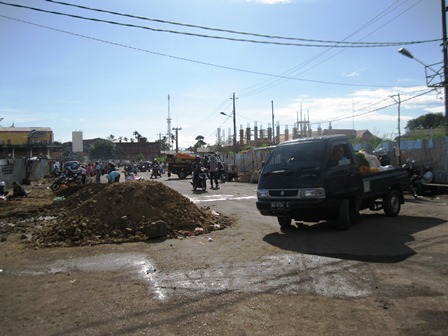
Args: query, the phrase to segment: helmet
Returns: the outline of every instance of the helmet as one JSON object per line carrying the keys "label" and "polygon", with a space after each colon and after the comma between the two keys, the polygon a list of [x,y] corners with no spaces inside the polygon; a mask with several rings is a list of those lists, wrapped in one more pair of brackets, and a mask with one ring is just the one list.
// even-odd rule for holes
{"label": "helmet", "polygon": [[200,160],[202,158],[198,155],[196,155],[195,158],[196,161]]}
{"label": "helmet", "polygon": [[0,187],[4,187],[6,185],[4,181],[0,181]]}
{"label": "helmet", "polygon": [[425,166],[425,170],[428,171],[432,171],[432,167],[430,166]]}

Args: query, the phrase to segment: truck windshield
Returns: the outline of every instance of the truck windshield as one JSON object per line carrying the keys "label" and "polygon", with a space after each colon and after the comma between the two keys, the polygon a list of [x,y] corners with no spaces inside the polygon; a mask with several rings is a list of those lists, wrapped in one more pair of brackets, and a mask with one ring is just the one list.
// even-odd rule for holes
{"label": "truck windshield", "polygon": [[263,173],[300,171],[310,169],[321,169],[325,146],[324,142],[318,142],[314,141],[312,142],[301,142],[278,146],[271,154],[264,168]]}

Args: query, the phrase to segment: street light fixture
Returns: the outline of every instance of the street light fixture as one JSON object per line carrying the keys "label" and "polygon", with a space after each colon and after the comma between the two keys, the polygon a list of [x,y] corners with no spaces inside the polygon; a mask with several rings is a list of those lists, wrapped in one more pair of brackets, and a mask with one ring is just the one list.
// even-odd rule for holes
{"label": "street light fixture", "polygon": [[[445,136],[448,136],[448,85],[447,81],[448,73],[447,74],[448,69],[447,50],[446,44],[445,42],[443,48],[444,54],[443,61],[432,65],[427,65],[418,59],[414,57],[411,52],[404,48],[401,48],[397,51],[401,54],[421,64],[425,67],[425,71],[426,83],[427,87],[443,87],[444,89],[445,120]],[[433,66],[437,66],[441,66],[439,70],[434,69]],[[433,80],[437,77],[442,79],[438,82]],[[431,74],[428,76],[428,69],[431,70]],[[446,38],[443,39],[446,40]]]}

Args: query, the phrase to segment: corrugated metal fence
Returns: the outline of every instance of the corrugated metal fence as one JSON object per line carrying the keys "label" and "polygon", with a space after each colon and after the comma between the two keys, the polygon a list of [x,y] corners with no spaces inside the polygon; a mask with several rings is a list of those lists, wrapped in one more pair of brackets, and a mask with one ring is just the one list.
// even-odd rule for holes
{"label": "corrugated metal fence", "polygon": [[[434,172],[436,181],[440,183],[448,183],[448,137],[442,138],[423,140],[402,140],[400,144],[401,152],[401,164],[404,164],[408,158],[415,161],[416,165],[421,169],[428,165],[432,167]],[[276,146],[269,146],[271,147],[257,148],[237,153],[235,160],[239,172],[249,173],[250,174],[256,170],[260,170],[262,161],[266,161],[270,153]],[[398,166],[398,159],[395,155],[394,142],[387,142],[379,146],[386,149],[389,153],[392,165]],[[225,155],[223,159],[227,163],[233,165],[233,155]]]}

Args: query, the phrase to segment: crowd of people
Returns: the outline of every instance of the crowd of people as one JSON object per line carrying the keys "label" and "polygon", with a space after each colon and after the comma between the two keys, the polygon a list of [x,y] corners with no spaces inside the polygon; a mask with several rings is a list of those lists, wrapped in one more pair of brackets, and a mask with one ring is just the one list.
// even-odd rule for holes
{"label": "crowd of people", "polygon": [[2,197],[2,199],[6,199],[11,200],[20,198],[27,197],[27,193],[21,185],[15,181],[12,182],[12,188],[13,186],[12,194],[9,194],[9,191],[6,190],[6,185],[4,181],[0,181],[0,197]]}
{"label": "crowd of people", "polygon": [[223,170],[223,165],[218,155],[216,154],[210,154],[203,157],[197,155],[194,162],[192,164],[193,179],[197,179],[203,168],[207,170],[208,177],[210,180],[210,187],[213,188],[219,189],[220,172]]}

